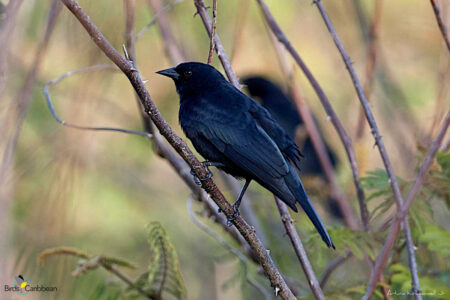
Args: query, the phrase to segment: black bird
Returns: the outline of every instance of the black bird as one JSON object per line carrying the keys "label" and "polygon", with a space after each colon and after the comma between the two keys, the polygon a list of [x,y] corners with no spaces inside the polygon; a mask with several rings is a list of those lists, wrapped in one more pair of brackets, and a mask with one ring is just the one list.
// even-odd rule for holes
{"label": "black bird", "polygon": [[327,246],[335,248],[332,241],[314,208],[308,198],[295,168],[299,167],[301,154],[294,141],[270,114],[267,110],[237,89],[230,83],[212,66],[196,62],[188,62],[169,69],[163,70],[156,73],[173,78],[180,99],[179,122],[186,135],[191,141],[196,150],[206,159],[205,166],[215,166],[235,177],[245,179],[245,184],[237,200],[233,205],[237,217],[239,204],[251,181],[254,180],[272,192],[297,213],[296,205],[298,201],[312,222]]}
{"label": "black bird", "polygon": [[[290,137],[294,139],[297,127],[303,124],[303,121],[300,117],[293,100],[283,92],[281,88],[265,78],[257,76],[243,78],[243,82],[246,86],[251,96],[260,100],[262,106],[267,109],[274,118],[285,130]],[[324,172],[316,154],[312,141],[308,136],[304,141],[301,151],[305,158],[302,162],[301,167],[302,174],[317,175],[324,177]],[[335,168],[337,160],[335,155],[330,148],[326,145],[327,154],[334,168]]]}

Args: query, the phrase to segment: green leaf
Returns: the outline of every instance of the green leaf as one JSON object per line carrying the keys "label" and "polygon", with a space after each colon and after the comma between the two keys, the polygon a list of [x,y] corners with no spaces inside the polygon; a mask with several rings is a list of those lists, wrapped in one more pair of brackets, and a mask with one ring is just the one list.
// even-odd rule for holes
{"label": "green leaf", "polygon": [[389,178],[387,173],[385,170],[381,169],[375,169],[377,170],[367,172],[368,176],[362,177],[361,180],[361,185],[364,189],[371,190],[373,189],[378,190],[385,190],[390,188]]}

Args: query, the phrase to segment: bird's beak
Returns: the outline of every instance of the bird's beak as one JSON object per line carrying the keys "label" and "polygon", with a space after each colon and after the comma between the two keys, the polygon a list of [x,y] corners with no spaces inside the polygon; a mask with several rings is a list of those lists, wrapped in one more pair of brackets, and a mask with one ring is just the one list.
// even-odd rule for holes
{"label": "bird's beak", "polygon": [[175,80],[177,80],[180,76],[175,69],[176,68],[171,68],[163,70],[162,70],[155,72],[158,74],[169,77]]}

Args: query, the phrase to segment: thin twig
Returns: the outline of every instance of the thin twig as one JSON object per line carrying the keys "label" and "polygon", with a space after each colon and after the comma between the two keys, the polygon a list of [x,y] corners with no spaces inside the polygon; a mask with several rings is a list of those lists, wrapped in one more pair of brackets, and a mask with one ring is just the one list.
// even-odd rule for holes
{"label": "thin twig", "polygon": [[248,262],[246,257],[238,250],[233,247],[227,242],[217,233],[213,230],[201,222],[195,215],[192,208],[192,202],[193,198],[190,196],[187,202],[187,207],[188,213],[190,217],[194,224],[198,226],[199,228],[210,236],[217,240],[223,247],[238,257],[241,262],[244,269],[244,275],[245,279],[263,295],[265,299],[269,299],[272,297],[267,290],[263,287],[256,281],[252,279],[248,276]]}
{"label": "thin twig", "polygon": [[311,290],[314,295],[315,299],[325,300],[325,298],[322,290],[306,253],[300,238],[296,230],[291,217],[288,209],[286,205],[280,200],[276,197],[274,197],[280,214],[281,219],[288,235],[297,257],[299,260],[306,277]]}
{"label": "thin twig", "polygon": [[[432,163],[435,156],[441,145],[450,124],[450,111],[448,111],[441,128],[436,138],[430,146],[423,162],[412,186],[409,192],[405,202],[397,212],[397,216],[390,228],[390,230],[383,247],[379,255],[376,260],[374,269],[371,275],[365,295],[362,299],[366,300],[370,299],[376,287],[378,280],[389,255],[389,253],[392,248],[397,235],[400,228],[400,224],[405,220],[408,214],[409,207],[410,207],[423,182],[425,176]],[[419,291],[414,294],[420,294],[420,291]]]}
{"label": "thin twig", "polygon": [[141,287],[136,286],[136,285],[135,281],[130,278],[122,272],[120,270],[117,266],[113,264],[109,264],[105,263],[101,256],[100,258],[99,256],[99,264],[108,271],[115,275],[120,279],[126,283],[129,287],[136,290],[141,294],[147,298],[150,299],[155,300],[159,299],[156,296],[147,292]]}
{"label": "thin twig", "polygon": [[156,296],[145,291],[142,287],[136,286],[135,281],[130,278],[126,275],[114,264],[106,263],[103,256],[96,256],[91,259],[85,260],[80,263],[75,270],[71,273],[73,277],[78,277],[84,274],[90,270],[94,270],[98,268],[98,267],[102,267],[109,272],[113,274],[128,285],[130,288],[135,290],[147,298],[153,300],[157,300]]}
{"label": "thin twig", "polygon": [[[84,27],[95,43],[123,72],[128,78],[135,90],[139,95],[144,109],[160,132],[178,153],[189,165],[197,177],[202,178],[206,177],[207,173],[206,169],[195,156],[184,141],[178,136],[175,133],[169,125],[162,117],[145,86],[138,71],[134,67],[132,63],[128,61],[117,52],[98,29],[75,0],[62,0],[67,7]],[[280,296],[284,299],[295,299],[295,297],[286,284],[279,271],[273,262],[269,254],[262,244],[258,237],[248,224],[240,217],[232,221],[232,222],[249,244],[257,257],[274,289],[279,290]],[[232,207],[211,178],[202,182],[202,187],[211,197],[228,218],[232,218],[234,211]]]}
{"label": "thin twig", "polygon": [[105,127],[96,127],[84,126],[73,124],[61,119],[57,114],[54,108],[49,92],[49,88],[54,85],[66,78],[73,75],[83,73],[99,70],[109,70],[118,71],[118,69],[111,65],[95,65],[73,71],[68,72],[46,83],[43,90],[49,109],[52,115],[57,122],[67,127],[83,130],[104,131],[110,131],[119,132],[137,135],[152,138],[152,134],[149,133],[119,128]]}
{"label": "thin twig", "polygon": [[345,255],[341,256],[330,262],[323,272],[323,273],[320,280],[320,285],[322,289],[324,288],[328,280],[333,272],[348,259],[352,256],[352,254],[349,250]]}
{"label": "thin twig", "polygon": [[[334,42],[342,57],[353,83],[362,106],[363,106],[365,113],[381,157],[384,165],[388,174],[391,186],[397,206],[397,209],[402,209],[403,201],[399,186],[383,141],[376,122],[367,99],[365,95],[356,72],[353,67],[349,56],[345,50],[341,41],[335,30],[333,25],[327,14],[321,1],[319,0],[314,0],[315,3],[329,31],[333,38]],[[412,280],[412,286],[415,297],[416,300],[422,299],[419,293],[420,289],[417,266],[414,253],[414,246],[411,237],[409,222],[406,218],[403,225],[407,245],[410,264],[409,263]]]}
{"label": "thin twig", "polygon": [[136,66],[136,61],[135,38],[135,33],[134,35],[135,27],[135,0],[124,0],[125,16],[125,53],[126,58],[134,63],[135,68]]}
{"label": "thin twig", "polygon": [[213,0],[212,20],[212,28],[210,36],[210,44],[208,57],[207,62],[207,64],[211,64],[215,47],[216,25],[217,11],[217,0]]}
{"label": "thin twig", "polygon": [[[214,43],[215,41],[215,47],[218,57],[222,64],[224,68],[226,74],[231,83],[236,87],[240,89],[241,86],[233,70],[230,62],[225,52],[225,50],[218,35],[216,33]],[[199,14],[202,20],[209,36],[212,32],[212,22],[205,5],[203,0],[193,0],[195,5],[197,9],[197,13]]]}
{"label": "thin twig", "polygon": [[362,209],[365,205],[365,199],[364,192],[359,181],[359,173],[356,158],[351,139],[336,114],[331,105],[329,100],[320,85],[315,78],[298,53],[292,45],[275,20],[267,6],[263,0],[257,0],[260,6],[267,23],[274,34],[294,59],[307,78],[317,95],[327,114],[327,118],[332,122],[344,146],[351,168],[360,209]]}
{"label": "thin twig", "polygon": [[439,6],[437,0],[430,0],[436,19],[437,22],[443,38],[449,52],[450,50],[450,41],[447,29],[447,27],[444,22],[441,15]]}

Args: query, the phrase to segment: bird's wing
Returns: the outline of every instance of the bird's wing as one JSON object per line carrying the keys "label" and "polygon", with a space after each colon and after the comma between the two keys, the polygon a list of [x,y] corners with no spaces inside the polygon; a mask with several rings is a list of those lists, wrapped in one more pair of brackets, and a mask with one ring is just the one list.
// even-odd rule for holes
{"label": "bird's wing", "polygon": [[258,124],[270,137],[276,144],[286,158],[293,162],[296,167],[300,170],[300,160],[302,155],[298,147],[294,141],[278,123],[274,119],[267,110],[255,102],[253,102],[249,110],[250,113],[255,120]]}
{"label": "bird's wing", "polygon": [[235,164],[247,172],[264,181],[269,182],[275,178],[279,178],[284,176],[290,171],[286,161],[275,143],[267,134],[254,120],[249,113],[239,113],[231,119],[213,115],[208,118],[208,123],[197,127],[198,133],[208,140],[222,153]]}

